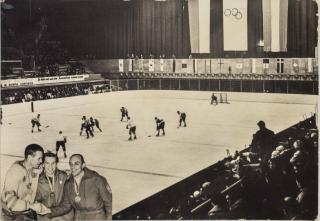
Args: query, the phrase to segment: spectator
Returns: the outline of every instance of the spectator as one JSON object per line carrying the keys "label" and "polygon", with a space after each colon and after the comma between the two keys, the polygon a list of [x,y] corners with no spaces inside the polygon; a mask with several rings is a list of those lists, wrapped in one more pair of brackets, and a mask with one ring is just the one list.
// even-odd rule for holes
{"label": "spectator", "polygon": [[275,145],[275,141],[274,132],[266,128],[265,123],[264,121],[260,121],[256,124],[259,126],[259,130],[253,135],[253,139],[250,146],[251,150],[251,152],[256,153],[261,157],[263,161],[264,161],[269,158],[270,158],[270,155]]}

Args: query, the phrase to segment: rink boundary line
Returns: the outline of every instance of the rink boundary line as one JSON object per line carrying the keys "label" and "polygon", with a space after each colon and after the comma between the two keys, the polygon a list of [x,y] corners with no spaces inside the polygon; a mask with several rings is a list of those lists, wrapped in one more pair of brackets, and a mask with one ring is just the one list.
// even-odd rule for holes
{"label": "rink boundary line", "polygon": [[[127,169],[116,168],[112,167],[108,167],[96,165],[90,164],[86,164],[87,166],[95,168],[99,168],[109,170],[113,170],[117,171],[128,172],[138,174],[150,175],[154,176],[158,176],[174,178],[182,179],[185,177],[182,177],[174,175],[166,174],[151,172],[135,170]],[[10,154],[0,154],[2,156],[8,157],[19,158],[23,159],[23,156],[14,155]],[[60,161],[60,163],[63,163],[68,164],[68,162]]]}
{"label": "rink boundary line", "polygon": [[[229,102],[244,103],[262,103],[269,104],[267,103],[276,104],[284,104],[303,105],[317,105],[317,103],[312,103],[292,102],[288,102],[268,101],[250,101],[228,99]],[[70,106],[66,106],[58,107],[50,109],[43,109],[38,111],[38,112],[55,110],[60,109],[68,108],[72,108],[81,106],[85,106],[95,104],[102,102],[100,101],[96,102],[93,102],[74,105]],[[209,106],[213,106],[210,104],[211,100],[210,99],[200,98],[189,98],[171,97],[156,97],[157,100],[158,99],[167,99],[186,100],[207,100],[209,105]],[[32,112],[26,112],[18,113],[6,115],[7,116],[16,116],[30,113]],[[155,98],[150,98],[146,97],[140,98],[142,97],[140,97],[130,98],[132,99],[152,99],[154,100]],[[56,99],[47,99],[45,100],[38,100],[41,101],[54,100]],[[18,103],[13,103],[16,104],[20,104]],[[78,97],[80,96],[76,96],[74,97]],[[7,104],[5,105],[9,105],[11,104]],[[38,101],[33,101],[36,102]]]}

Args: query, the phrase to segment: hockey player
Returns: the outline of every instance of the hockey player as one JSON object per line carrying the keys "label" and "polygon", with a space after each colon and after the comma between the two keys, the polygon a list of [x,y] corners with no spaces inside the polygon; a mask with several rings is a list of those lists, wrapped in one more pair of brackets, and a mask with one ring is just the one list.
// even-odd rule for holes
{"label": "hockey player", "polygon": [[67,141],[67,137],[63,135],[63,133],[64,132],[60,131],[59,132],[56,143],[56,154],[58,157],[58,152],[61,145],[62,148],[64,153],[64,157],[67,158],[66,151],[66,147],[65,145]]}
{"label": "hockey player", "polygon": [[80,132],[80,137],[82,134],[83,129],[85,129],[86,116],[83,116],[81,120],[82,120]]}
{"label": "hockey player", "polygon": [[214,93],[212,93],[211,100],[211,104],[213,104],[215,102],[216,105],[218,105],[218,100]]}
{"label": "hockey player", "polygon": [[164,129],[165,125],[165,121],[162,119],[158,119],[160,118],[155,117],[156,125],[157,135],[155,136],[159,136],[160,132],[161,129],[163,133],[161,134],[165,135],[165,131]]}
{"label": "hockey player", "polygon": [[40,125],[41,127],[40,120],[40,114],[38,114],[37,117],[33,118],[31,121],[32,127],[32,131],[31,131],[33,134],[33,130],[36,125],[37,127],[39,132],[41,132]]}
{"label": "hockey player", "polygon": [[127,122],[128,120],[129,114],[128,116],[128,111],[125,107],[121,107],[120,112],[121,110],[121,120],[119,121],[123,121],[123,118],[126,117],[127,118]]}
{"label": "hockey player", "polygon": [[99,130],[101,132],[102,132],[102,128],[101,130],[100,125],[98,119],[94,119],[95,125]]}
{"label": "hockey player", "polygon": [[134,137],[133,138],[136,139],[137,139],[136,136],[136,126],[133,121],[129,116],[128,118],[128,125],[127,123],[126,129],[129,129],[129,133],[130,137],[129,136],[128,140],[132,140],[132,136],[133,135]]}
{"label": "hockey player", "polygon": [[91,129],[94,133],[94,129],[95,123],[93,117],[90,117],[90,123]]}
{"label": "hockey player", "polygon": [[181,127],[182,125],[181,126],[182,122],[184,123],[184,127],[188,126],[186,124],[186,114],[183,112],[177,111],[177,113],[180,117],[179,122],[179,126],[177,127]]}
{"label": "hockey player", "polygon": [[36,144],[30,144],[25,148],[24,155],[24,160],[15,162],[9,169],[4,179],[4,184],[3,190],[1,196],[1,202],[2,212],[0,215],[0,220],[36,220],[36,216],[33,211],[41,211],[41,205],[38,203],[34,203],[35,194],[37,190],[38,178],[40,173],[42,169],[41,165],[43,157],[44,152],[42,147]]}
{"label": "hockey player", "polygon": [[91,124],[89,120],[87,118],[85,121],[84,127],[86,132],[87,138],[88,139],[91,137],[89,136],[94,137],[93,133],[91,129]]}

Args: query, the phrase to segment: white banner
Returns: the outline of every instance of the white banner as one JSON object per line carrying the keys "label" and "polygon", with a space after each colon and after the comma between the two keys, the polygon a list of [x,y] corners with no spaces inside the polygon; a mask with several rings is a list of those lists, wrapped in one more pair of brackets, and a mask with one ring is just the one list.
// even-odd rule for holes
{"label": "white banner", "polygon": [[149,72],[154,72],[154,59],[149,59]]}
{"label": "white banner", "polygon": [[223,0],[223,22],[224,44],[224,51],[248,51],[247,26],[247,0]]}
{"label": "white banner", "polygon": [[71,75],[61,76],[47,77],[33,78],[15,79],[1,80],[1,87],[3,88],[10,87],[29,86],[33,85],[52,84],[59,83],[74,82],[83,81],[90,76],[87,74],[83,75]]}
{"label": "white banner", "polygon": [[123,67],[124,62],[123,59],[119,59],[119,72],[124,72],[124,65]]}

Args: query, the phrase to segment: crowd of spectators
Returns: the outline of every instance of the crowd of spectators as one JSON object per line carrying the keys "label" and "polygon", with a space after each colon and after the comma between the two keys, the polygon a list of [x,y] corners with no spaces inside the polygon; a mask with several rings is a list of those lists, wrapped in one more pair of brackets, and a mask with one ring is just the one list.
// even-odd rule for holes
{"label": "crowd of spectators", "polygon": [[236,151],[233,156],[230,155],[210,168],[205,175],[196,174],[183,184],[178,187],[173,186],[174,190],[160,193],[157,200],[153,200],[158,209],[143,205],[143,201],[130,211],[124,211],[115,215],[116,219],[212,219],[285,219],[314,220],[318,215],[318,132],[314,117],[275,135],[271,130],[267,129],[263,121],[258,122],[259,130],[253,136],[250,147],[242,151]]}
{"label": "crowd of spectators", "polygon": [[30,88],[10,90],[5,90],[1,91],[1,100],[2,104],[10,104],[15,103],[32,101],[49,99],[53,99],[57,98],[75,96],[97,93],[109,92],[109,85],[102,83],[83,83],[81,84],[73,84],[67,85],[51,86],[34,88]]}

